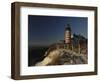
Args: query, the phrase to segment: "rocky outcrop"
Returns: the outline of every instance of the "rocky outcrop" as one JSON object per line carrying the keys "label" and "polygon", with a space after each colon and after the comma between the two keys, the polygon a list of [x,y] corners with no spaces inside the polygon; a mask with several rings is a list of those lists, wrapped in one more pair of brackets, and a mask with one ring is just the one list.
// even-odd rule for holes
{"label": "rocky outcrop", "polygon": [[50,52],[48,54],[43,60],[37,63],[36,62],[36,66],[41,66],[54,65],[62,65],[75,64],[86,64],[87,62],[87,56],[84,54],[79,54],[70,50],[64,49],[56,49],[54,50],[53,50]]}
{"label": "rocky outcrop", "polygon": [[88,59],[87,56],[87,51],[88,53],[87,48],[87,39],[81,35],[79,35],[73,34],[73,39],[72,37],[71,42],[70,44],[66,44],[63,40],[58,43],[55,43],[51,45],[45,53],[44,55],[45,57],[43,60],[35,64],[36,66],[40,66],[53,65],[61,65],[76,64],[87,64]]}

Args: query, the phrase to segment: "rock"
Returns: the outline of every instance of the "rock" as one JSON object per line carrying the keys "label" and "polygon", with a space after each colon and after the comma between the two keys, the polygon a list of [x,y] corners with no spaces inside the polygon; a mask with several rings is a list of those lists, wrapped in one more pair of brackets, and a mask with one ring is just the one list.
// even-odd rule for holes
{"label": "rock", "polygon": [[42,60],[42,61],[35,64],[36,66],[40,66],[53,65],[63,65],[76,64],[86,64],[87,62],[87,60],[86,55],[82,54],[78,54],[70,50],[62,49],[57,49],[52,51]]}

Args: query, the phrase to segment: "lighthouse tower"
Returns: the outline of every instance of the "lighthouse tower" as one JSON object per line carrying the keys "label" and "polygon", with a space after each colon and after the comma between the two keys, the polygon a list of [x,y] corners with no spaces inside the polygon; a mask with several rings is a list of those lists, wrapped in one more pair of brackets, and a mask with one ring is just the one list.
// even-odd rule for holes
{"label": "lighthouse tower", "polygon": [[70,44],[71,42],[71,28],[69,24],[68,23],[65,29],[65,33],[64,38],[66,44]]}
{"label": "lighthouse tower", "polygon": [[70,49],[72,49],[71,44],[71,28],[69,24],[68,23],[65,29],[64,40],[65,44],[65,48]]}

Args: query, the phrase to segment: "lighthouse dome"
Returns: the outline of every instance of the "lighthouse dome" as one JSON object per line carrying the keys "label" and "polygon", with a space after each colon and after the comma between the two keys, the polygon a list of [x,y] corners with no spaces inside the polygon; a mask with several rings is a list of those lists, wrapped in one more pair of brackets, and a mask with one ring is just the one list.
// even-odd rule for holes
{"label": "lighthouse dome", "polygon": [[65,29],[66,30],[72,31],[71,30],[70,23],[69,25],[68,23]]}

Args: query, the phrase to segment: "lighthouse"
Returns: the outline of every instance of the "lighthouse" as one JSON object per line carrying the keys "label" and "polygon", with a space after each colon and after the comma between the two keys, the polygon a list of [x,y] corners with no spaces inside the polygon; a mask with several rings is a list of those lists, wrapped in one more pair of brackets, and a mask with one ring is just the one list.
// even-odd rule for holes
{"label": "lighthouse", "polygon": [[68,23],[65,29],[65,33],[64,38],[66,44],[70,44],[71,42],[71,28],[69,24]]}
{"label": "lighthouse", "polygon": [[65,46],[64,44],[65,48],[70,49],[72,49],[71,44],[71,29],[70,24],[67,24],[67,26],[65,28],[64,40]]}

